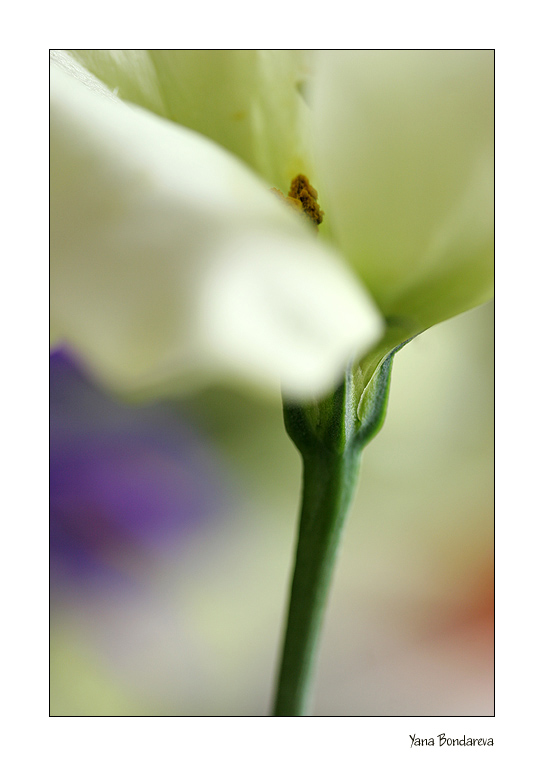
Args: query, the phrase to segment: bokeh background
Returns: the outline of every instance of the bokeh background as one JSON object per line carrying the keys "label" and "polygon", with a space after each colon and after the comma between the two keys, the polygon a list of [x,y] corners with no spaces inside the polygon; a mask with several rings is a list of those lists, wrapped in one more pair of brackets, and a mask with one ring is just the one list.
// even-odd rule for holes
{"label": "bokeh background", "polygon": [[[298,512],[300,458],[283,430],[280,399],[270,402],[239,391],[217,387],[174,402],[137,406],[122,403],[95,387],[64,349],[51,357],[51,712],[52,716],[133,715],[265,716],[269,713],[288,591]],[[395,359],[388,415],[382,431],[364,452],[358,495],[348,521],[327,614],[317,676],[314,711],[317,715],[475,716],[493,715],[493,314],[489,304],[429,330],[406,346]]]}

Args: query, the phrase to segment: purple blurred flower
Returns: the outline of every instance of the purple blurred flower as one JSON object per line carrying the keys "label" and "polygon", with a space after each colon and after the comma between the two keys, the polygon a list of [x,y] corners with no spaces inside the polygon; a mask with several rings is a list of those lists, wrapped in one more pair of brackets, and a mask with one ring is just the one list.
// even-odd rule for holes
{"label": "purple blurred flower", "polygon": [[205,441],[174,409],[164,405],[140,407],[128,406],[108,398],[90,383],[64,350],[51,355],[50,370],[50,530],[52,582],[57,583],[75,578],[126,576],[137,568],[154,561],[154,553],[177,545],[221,507],[218,468]]}

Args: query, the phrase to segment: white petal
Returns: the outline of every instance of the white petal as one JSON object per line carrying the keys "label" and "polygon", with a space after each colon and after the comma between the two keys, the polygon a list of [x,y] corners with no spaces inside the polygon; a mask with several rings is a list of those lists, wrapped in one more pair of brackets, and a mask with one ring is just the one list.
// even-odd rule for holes
{"label": "white petal", "polygon": [[349,359],[356,352],[365,353],[382,335],[384,322],[368,300],[362,300],[361,289],[331,257],[326,251],[285,232],[272,232],[264,238],[263,231],[249,230],[225,242],[220,258],[216,259],[207,284],[208,297],[205,304],[207,312],[202,324],[208,328],[208,341],[215,351],[213,359],[220,359],[241,378],[250,367],[263,384],[278,379],[277,370],[282,369],[282,386],[285,393],[295,397],[324,394],[335,386]]}
{"label": "white petal", "polygon": [[320,394],[338,378],[350,354],[366,351],[381,333],[380,317],[348,271],[315,239],[305,225],[236,159],[208,140],[145,111],[93,92],[54,65],[51,74],[51,315],[56,334],[73,346],[97,378],[126,391],[157,393],[165,389],[179,391],[212,378],[234,378],[275,390],[281,384],[295,396]]}
{"label": "white petal", "polygon": [[394,316],[415,332],[491,298],[493,275],[493,51],[346,51],[322,53],[318,60],[315,97],[320,189],[328,210],[328,222],[341,249],[362,278],[385,315]]}

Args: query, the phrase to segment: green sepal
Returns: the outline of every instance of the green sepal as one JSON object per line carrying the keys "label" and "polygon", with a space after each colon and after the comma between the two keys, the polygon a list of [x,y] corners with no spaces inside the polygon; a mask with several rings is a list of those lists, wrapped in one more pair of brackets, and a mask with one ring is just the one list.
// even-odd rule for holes
{"label": "green sepal", "polygon": [[378,433],[385,419],[394,354],[408,342],[404,342],[386,355],[378,365],[369,380],[369,362],[368,358],[348,364],[343,381],[334,392],[321,400],[300,404],[296,404],[288,401],[284,401],[284,420],[287,433],[301,453],[303,457],[321,452],[339,455],[349,452],[359,453]]}

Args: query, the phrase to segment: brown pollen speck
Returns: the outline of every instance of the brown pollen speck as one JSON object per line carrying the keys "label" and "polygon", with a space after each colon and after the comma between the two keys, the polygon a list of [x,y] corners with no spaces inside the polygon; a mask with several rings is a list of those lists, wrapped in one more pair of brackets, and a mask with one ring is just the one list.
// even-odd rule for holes
{"label": "brown pollen speck", "polygon": [[312,187],[307,177],[301,173],[292,180],[288,195],[288,199],[297,200],[301,202],[304,213],[318,226],[323,221],[324,215],[317,201],[318,194],[315,188]]}
{"label": "brown pollen speck", "polygon": [[273,188],[270,190],[296,210],[307,217],[317,227],[322,221],[325,215],[317,202],[318,193],[315,188],[311,186],[306,176],[300,174],[292,180],[289,193],[286,198],[279,189]]}

